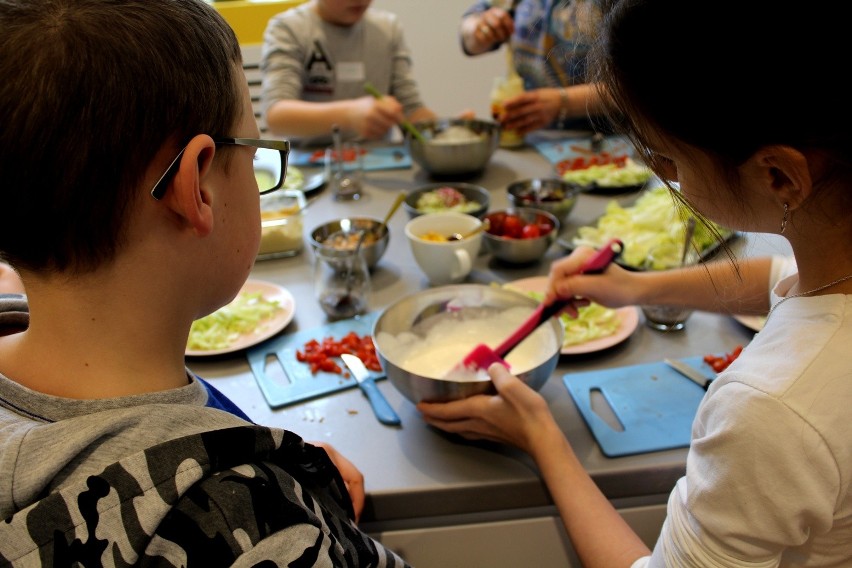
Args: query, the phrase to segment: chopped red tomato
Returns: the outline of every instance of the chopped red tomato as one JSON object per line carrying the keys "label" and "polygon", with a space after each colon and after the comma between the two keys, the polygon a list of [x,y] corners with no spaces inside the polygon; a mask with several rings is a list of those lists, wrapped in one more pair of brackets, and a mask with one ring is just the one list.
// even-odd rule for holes
{"label": "chopped red tomato", "polygon": [[705,355],[703,359],[714,371],[718,373],[724,370],[739,356],[742,351],[743,347],[742,345],[737,345],[731,352],[721,356],[716,356],[711,354]]}
{"label": "chopped red tomato", "polygon": [[334,359],[344,353],[348,353],[358,356],[364,363],[367,368],[376,371],[381,371],[382,369],[375,350],[375,346],[370,335],[359,336],[356,332],[352,331],[338,340],[332,337],[326,337],[321,342],[313,339],[305,343],[302,349],[296,351],[296,359],[309,365],[312,373],[327,372],[349,376]]}
{"label": "chopped red tomato", "polygon": [[534,238],[538,238],[541,234],[541,230],[539,226],[535,224],[527,224],[522,227],[521,233],[521,238],[527,239]]}
{"label": "chopped red tomato", "polygon": [[562,160],[556,164],[556,169],[560,175],[568,171],[572,171],[586,169],[593,166],[600,165],[614,164],[618,167],[625,167],[628,158],[627,154],[614,155],[607,152],[603,152],[586,157],[579,156]]}

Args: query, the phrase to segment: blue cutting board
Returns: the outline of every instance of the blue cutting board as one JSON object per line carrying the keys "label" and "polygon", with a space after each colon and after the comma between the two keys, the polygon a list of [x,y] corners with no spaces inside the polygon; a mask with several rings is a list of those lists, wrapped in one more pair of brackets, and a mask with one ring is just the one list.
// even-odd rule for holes
{"label": "blue cutting board", "polygon": [[[306,343],[312,339],[320,341],[327,337],[341,338],[353,330],[361,336],[372,334],[372,325],[379,312],[372,312],[361,316],[339,321],[318,327],[280,336],[260,344],[248,350],[246,355],[253,374],[270,407],[278,408],[358,386],[353,378],[334,373],[320,372],[312,374],[308,365],[296,360],[296,351],[302,349]],[[277,362],[283,371],[284,380],[279,375],[268,371],[267,366]],[[377,380],[384,377],[384,373],[371,372],[371,376]],[[345,368],[342,361],[338,361],[339,366]]]}
{"label": "blue cutting board", "polygon": [[[616,457],[686,447],[690,445],[691,427],[699,404],[706,392],[699,386],[662,362],[597,371],[564,375],[563,381],[604,454],[609,457]],[[597,401],[604,401],[622,429],[613,428],[594,408],[601,408],[598,403],[593,404],[593,395]],[[699,356],[681,360],[699,369],[709,378],[715,377],[715,373]]]}
{"label": "blue cutting board", "polygon": [[[412,167],[412,160],[408,148],[403,145],[393,145],[391,146],[364,146],[365,152],[363,156],[362,165],[364,171],[373,171],[397,169],[404,169]],[[296,149],[291,151],[289,158],[289,164],[299,167],[323,166],[325,162],[325,149],[311,150]],[[354,162],[344,162],[344,170],[348,171],[354,169]]]}
{"label": "blue cutting board", "polygon": [[[564,161],[571,161],[579,157],[587,159],[595,155],[590,145],[590,138],[570,138],[559,140],[545,140],[534,142],[535,149],[555,166]],[[632,146],[626,138],[619,136],[607,136],[604,141],[601,151],[616,156],[623,156],[634,157],[635,152]]]}

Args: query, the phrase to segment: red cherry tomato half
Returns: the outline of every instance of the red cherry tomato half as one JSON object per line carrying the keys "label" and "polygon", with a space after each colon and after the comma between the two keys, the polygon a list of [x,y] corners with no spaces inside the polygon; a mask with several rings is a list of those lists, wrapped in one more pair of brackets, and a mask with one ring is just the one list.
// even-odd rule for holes
{"label": "red cherry tomato half", "polygon": [[506,216],[503,224],[503,228],[501,236],[509,238],[520,238],[524,225],[524,221],[519,217],[511,214]]}
{"label": "red cherry tomato half", "polygon": [[526,239],[530,239],[537,238],[541,236],[541,230],[539,225],[533,224],[526,224],[522,229],[521,234],[522,238]]}
{"label": "red cherry tomato half", "polygon": [[503,212],[497,212],[499,213],[494,213],[487,216],[489,223],[488,233],[499,236],[503,233],[503,225],[505,220],[506,214]]}

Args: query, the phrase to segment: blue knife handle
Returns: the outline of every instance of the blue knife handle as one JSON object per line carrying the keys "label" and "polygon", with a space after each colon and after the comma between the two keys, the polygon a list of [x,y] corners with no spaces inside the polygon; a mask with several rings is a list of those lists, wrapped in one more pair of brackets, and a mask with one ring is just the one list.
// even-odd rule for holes
{"label": "blue knife handle", "polygon": [[389,425],[399,425],[401,420],[387,401],[384,396],[378,388],[373,378],[367,378],[360,383],[361,389],[370,402],[372,408],[377,418],[381,423]]}

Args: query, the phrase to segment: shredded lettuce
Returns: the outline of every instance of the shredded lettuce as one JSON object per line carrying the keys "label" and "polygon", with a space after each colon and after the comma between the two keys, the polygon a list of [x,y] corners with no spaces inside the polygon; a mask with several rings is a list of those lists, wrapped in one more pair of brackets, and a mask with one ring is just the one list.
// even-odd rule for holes
{"label": "shredded lettuce", "polygon": [[299,169],[293,166],[288,166],[284,183],[282,187],[285,189],[301,189],[303,186],[305,181],[303,172]]}
{"label": "shredded lettuce", "polygon": [[576,319],[566,314],[559,315],[565,331],[563,348],[588,342],[592,340],[610,336],[616,333],[621,322],[616,310],[592,302],[588,305],[579,308],[579,315]]}
{"label": "shredded lettuce", "polygon": [[614,163],[589,166],[591,167],[567,171],[562,174],[562,178],[567,181],[585,185],[593,183],[601,187],[618,187],[644,184],[652,177],[653,173],[649,168],[628,158],[623,166]]}
{"label": "shredded lettuce", "polygon": [[[559,318],[564,330],[563,348],[585,343],[592,340],[610,336],[616,333],[621,321],[616,310],[592,302],[578,309],[578,317],[574,318],[564,312]],[[540,292],[526,291],[526,295],[540,302],[544,299],[544,294]],[[505,287],[512,288],[510,283]]]}
{"label": "shredded lettuce", "polygon": [[242,292],[230,303],[215,312],[193,322],[188,339],[188,349],[202,351],[225,349],[234,343],[240,336],[263,328],[264,321],[270,319],[274,314],[282,309],[278,301],[265,299],[261,292]]}
{"label": "shredded lettuce", "polygon": [[[613,238],[619,238],[625,243],[621,261],[631,266],[643,268],[651,250],[655,249],[655,269],[678,265],[682,253],[685,236],[685,224],[677,208],[673,197],[664,185],[647,189],[632,207],[622,207],[614,200],[608,203],[604,215],[598,219],[596,226],[580,227],[572,242],[576,246],[585,245],[598,248]],[[701,252],[716,243],[716,238],[709,227],[700,222],[696,226],[692,244]],[[731,234],[731,231],[711,223],[723,237]],[[661,255],[660,250],[666,251]]]}

